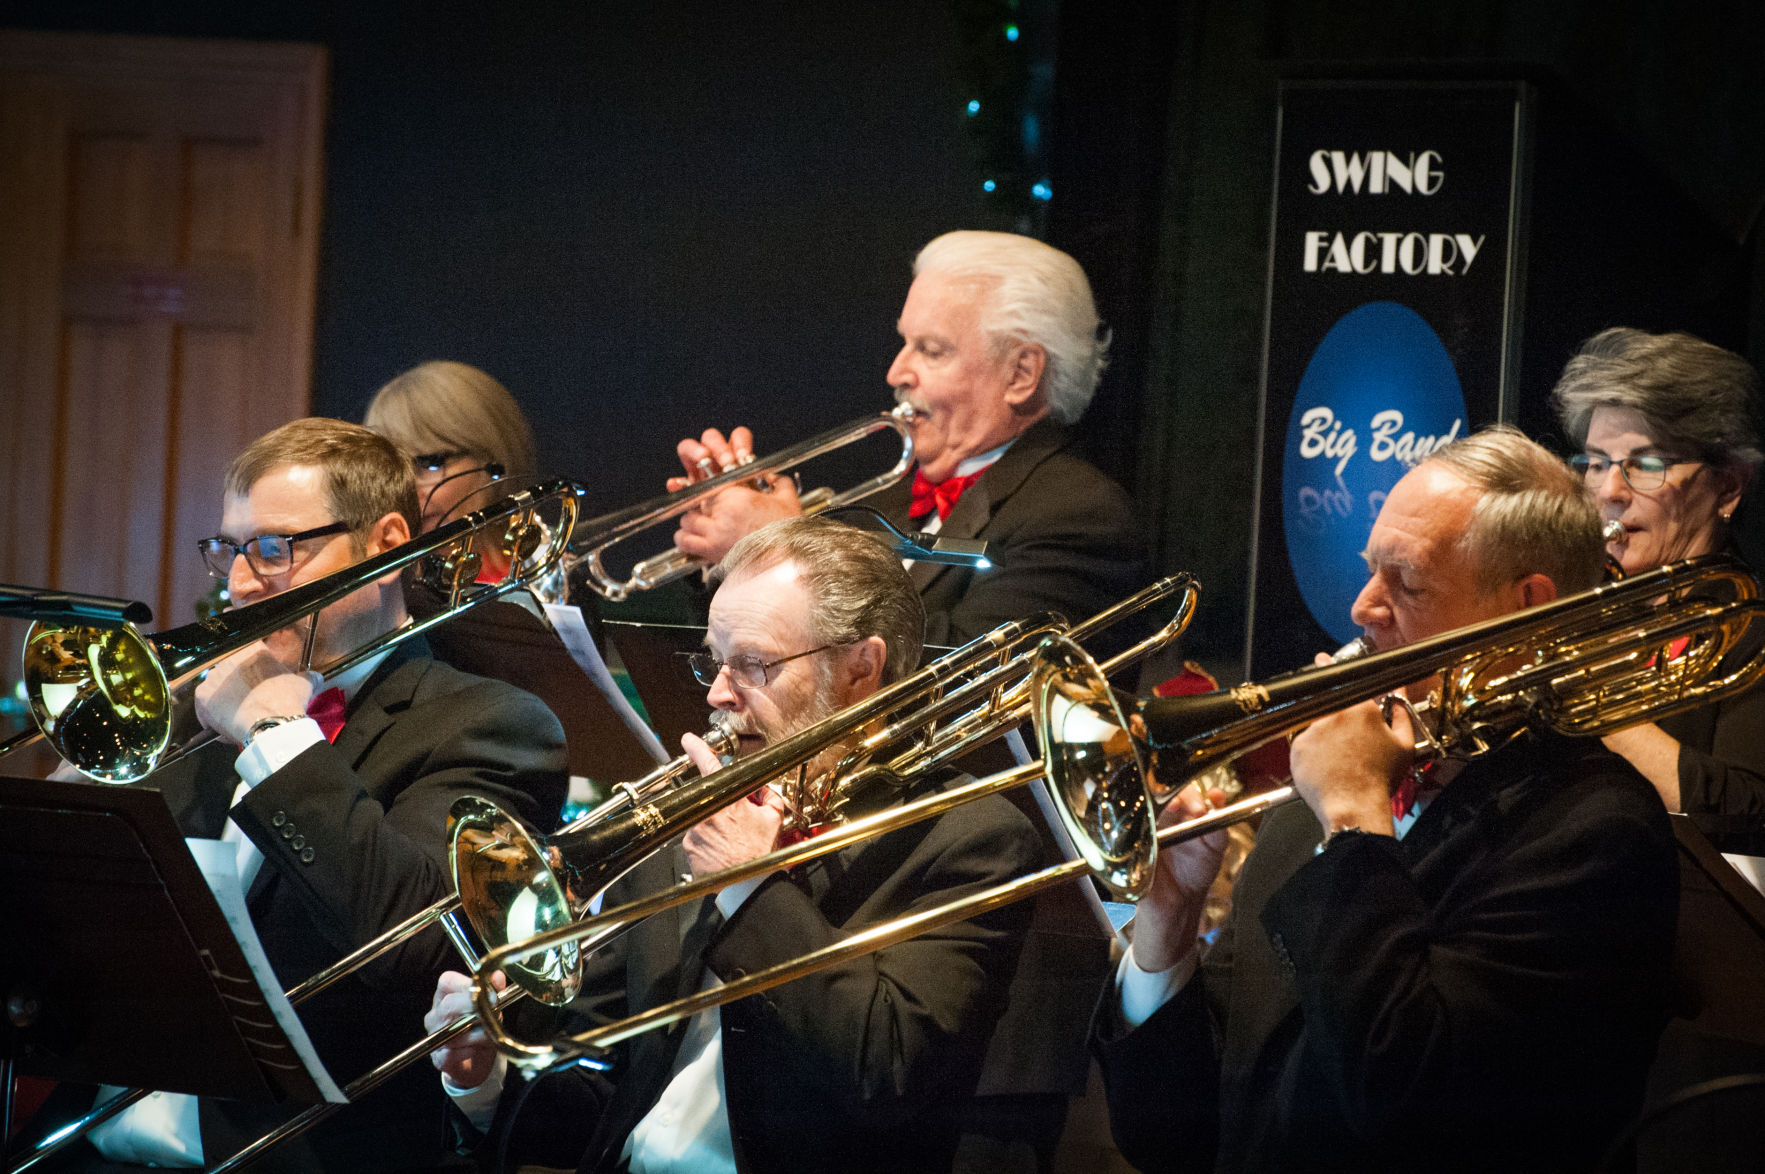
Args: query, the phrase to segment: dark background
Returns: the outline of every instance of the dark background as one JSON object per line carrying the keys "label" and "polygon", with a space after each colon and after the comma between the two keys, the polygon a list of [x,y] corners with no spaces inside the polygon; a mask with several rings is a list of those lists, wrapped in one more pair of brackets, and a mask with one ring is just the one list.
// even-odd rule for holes
{"label": "dark background", "polygon": [[[1695,330],[1758,359],[1765,332],[1756,224],[1765,182],[1765,5],[1657,0],[1367,0],[1193,0],[1139,5],[1048,0],[543,0],[521,3],[0,1],[0,26],[318,42],[330,48],[330,103],[313,408],[358,419],[374,389],[395,373],[429,357],[470,361],[504,380],[536,423],[543,467],[589,483],[593,508],[614,508],[658,491],[678,437],[708,425],[753,424],[765,451],[887,405],[883,379],[913,252],[936,233],[959,227],[1029,229],[1083,262],[1116,338],[1113,364],[1084,427],[1097,456],[1138,494],[1157,533],[1160,568],[1195,571],[1208,589],[1186,652],[1231,677],[1242,653],[1277,78],[1315,72],[1530,76],[1549,92],[1553,138],[1540,138],[1540,208],[1529,278],[1520,421],[1542,432],[1541,397],[1575,340],[1608,323]],[[1025,191],[1046,180],[1046,202]]]}

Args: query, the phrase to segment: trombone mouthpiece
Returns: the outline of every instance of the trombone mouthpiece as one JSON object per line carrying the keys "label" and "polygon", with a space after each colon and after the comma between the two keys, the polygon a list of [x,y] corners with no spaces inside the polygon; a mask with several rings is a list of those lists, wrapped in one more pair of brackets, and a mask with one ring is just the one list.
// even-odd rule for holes
{"label": "trombone mouthpiece", "polygon": [[1616,518],[1605,522],[1602,527],[1602,541],[1609,543],[1617,541],[1623,537],[1624,531],[1622,524]]}
{"label": "trombone mouthpiece", "polygon": [[1330,658],[1334,664],[1359,658],[1370,654],[1375,651],[1370,641],[1363,635],[1355,638],[1335,651]]}

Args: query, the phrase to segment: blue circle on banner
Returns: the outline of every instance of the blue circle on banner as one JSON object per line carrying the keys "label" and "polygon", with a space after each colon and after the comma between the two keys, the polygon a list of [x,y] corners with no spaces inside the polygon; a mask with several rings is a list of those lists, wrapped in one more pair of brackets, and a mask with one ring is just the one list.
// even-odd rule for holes
{"label": "blue circle on banner", "polygon": [[1342,317],[1321,340],[1302,377],[1287,426],[1282,477],[1282,514],[1288,558],[1304,602],[1318,624],[1340,643],[1360,634],[1349,612],[1368,575],[1362,554],[1373,523],[1388,491],[1412,465],[1439,447],[1465,433],[1466,404],[1452,359],[1436,333],[1418,313],[1392,301],[1363,304]]}

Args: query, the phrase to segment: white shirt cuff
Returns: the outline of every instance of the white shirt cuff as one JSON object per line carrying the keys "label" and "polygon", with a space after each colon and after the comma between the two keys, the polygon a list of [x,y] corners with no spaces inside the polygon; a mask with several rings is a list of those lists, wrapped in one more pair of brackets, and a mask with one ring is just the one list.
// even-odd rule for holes
{"label": "white shirt cuff", "polygon": [[1199,963],[1199,949],[1192,950],[1170,968],[1157,972],[1148,972],[1136,965],[1131,945],[1118,967],[1116,987],[1122,1020],[1128,1028],[1136,1028],[1145,1022],[1161,1007],[1178,993],[1195,974]]}
{"label": "white shirt cuff", "polygon": [[254,788],[311,746],[326,740],[316,720],[307,717],[271,727],[252,738],[236,759],[235,768],[241,779]]}
{"label": "white shirt cuff", "polygon": [[483,1082],[470,1089],[459,1089],[443,1072],[441,1080],[443,1087],[455,1106],[480,1134],[488,1133],[506,1080],[508,1065],[506,1056],[498,1053],[491,1072]]}
{"label": "white shirt cuff", "polygon": [[771,874],[763,874],[731,885],[718,892],[715,898],[716,907],[726,920],[732,918],[737,910]]}

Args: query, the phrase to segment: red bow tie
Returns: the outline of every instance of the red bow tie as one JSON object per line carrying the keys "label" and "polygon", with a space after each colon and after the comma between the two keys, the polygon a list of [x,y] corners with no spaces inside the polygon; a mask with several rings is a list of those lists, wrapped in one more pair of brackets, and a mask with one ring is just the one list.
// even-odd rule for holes
{"label": "red bow tie", "polygon": [[328,742],[334,742],[345,721],[345,698],[341,688],[333,687],[316,694],[308,704],[307,715],[316,721]]}
{"label": "red bow tie", "polygon": [[1430,799],[1441,790],[1443,785],[1434,779],[1437,762],[1430,761],[1419,764],[1406,774],[1392,794],[1391,801],[1393,819],[1400,819],[1409,814],[1419,801]]}
{"label": "red bow tie", "polygon": [[935,508],[940,520],[946,519],[963,492],[979,478],[985,470],[964,476],[953,476],[935,485],[928,480],[922,471],[916,469],[912,490],[912,502],[910,508],[910,518],[916,520],[929,516]]}

